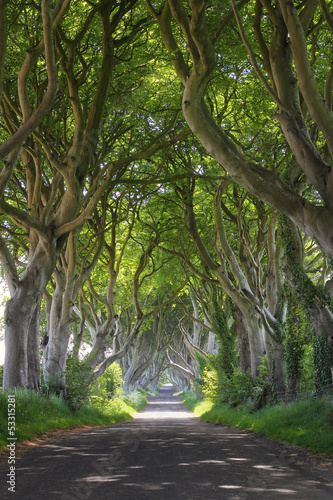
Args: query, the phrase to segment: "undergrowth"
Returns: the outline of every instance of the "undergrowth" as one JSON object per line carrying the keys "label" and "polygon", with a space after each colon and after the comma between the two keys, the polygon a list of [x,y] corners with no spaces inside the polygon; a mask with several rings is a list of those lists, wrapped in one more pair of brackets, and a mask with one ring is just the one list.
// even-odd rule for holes
{"label": "undergrowth", "polygon": [[[65,400],[53,395],[48,396],[32,391],[16,390],[15,403],[15,422],[16,426],[15,431],[15,436],[18,441],[23,441],[30,440],[41,434],[59,429],[66,429],[86,425],[96,426],[101,425],[110,425],[120,421],[131,420],[134,412],[143,408],[147,402],[145,395],[140,392],[136,391],[128,395],[121,395],[101,404],[97,401],[90,404],[82,405],[75,412]],[[8,396],[6,392],[0,393],[0,446],[6,446],[8,442]]]}
{"label": "undergrowth", "polygon": [[311,452],[329,455],[333,455],[333,396],[327,396],[309,400],[271,406],[267,406],[253,413],[253,405],[244,403],[234,408],[227,404],[216,405],[209,399],[203,400],[195,394],[187,392],[184,397],[184,402],[201,420],[218,424],[229,425],[263,434],[269,438],[308,448]]}

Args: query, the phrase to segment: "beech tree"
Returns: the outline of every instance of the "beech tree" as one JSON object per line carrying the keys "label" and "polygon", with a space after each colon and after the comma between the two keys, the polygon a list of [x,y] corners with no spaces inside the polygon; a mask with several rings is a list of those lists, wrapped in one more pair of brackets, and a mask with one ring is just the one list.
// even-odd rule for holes
{"label": "beech tree", "polygon": [[[27,241],[26,267],[23,275],[19,274],[5,241],[1,243],[1,259],[11,296],[6,306],[5,332],[6,354],[4,373],[4,387],[38,387],[40,383],[35,375],[28,373],[39,363],[38,336],[38,320],[40,301],[53,272],[61,250],[69,233],[81,227],[92,214],[100,198],[110,185],[111,180],[123,173],[129,165],[141,158],[147,158],[157,150],[175,141],[175,110],[171,116],[165,108],[158,127],[153,123],[151,127],[144,106],[146,99],[143,91],[136,95],[146,71],[147,58],[151,57],[148,51],[143,51],[146,16],[136,1],[75,4],[69,1],[59,1],[54,10],[50,1],[43,1],[41,12],[38,6],[30,5],[21,11],[19,5],[2,3],[2,23],[7,25],[7,52],[1,60],[2,94],[1,106],[3,143],[0,147],[0,156],[7,157],[2,172],[4,194],[0,203],[0,212],[24,230]],[[127,93],[131,93],[131,100],[138,99],[135,110],[128,112]],[[14,56],[12,65],[7,61],[10,50]],[[26,58],[22,57],[22,47],[26,47]],[[9,37],[8,33],[19,33],[18,37]],[[18,73],[17,87],[13,82]],[[2,48],[6,47],[2,36]],[[6,224],[2,228],[6,234]]]}
{"label": "beech tree", "polygon": [[[333,18],[326,1],[309,0],[302,3],[280,0],[274,3],[264,0],[223,3],[195,0],[187,2],[170,0],[158,3],[146,0],[147,8],[159,26],[162,39],[177,75],[184,88],[182,106],[185,118],[191,130],[208,152],[237,183],[258,198],[285,215],[306,234],[316,239],[325,253],[333,257],[331,187],[333,146],[332,139],[332,65],[327,50],[327,41],[332,34]],[[226,79],[236,79],[238,86],[256,85],[268,112],[266,124],[261,118],[264,133],[260,131],[256,123],[249,129],[248,122],[239,120],[240,129],[237,135],[231,133],[229,115],[233,99],[228,102],[223,97]],[[291,151],[296,164],[270,156],[262,156],[259,140],[277,132],[273,120],[279,124],[282,135],[280,146],[285,157]],[[333,331],[333,316],[327,302],[318,300],[318,334],[330,339]],[[234,55],[237,48],[240,70],[238,76],[230,70],[230,52]],[[299,185],[305,178],[308,189],[306,193],[299,193]],[[288,172],[280,167],[285,163]],[[291,165],[293,182],[290,182]]]}
{"label": "beech tree", "polygon": [[[325,41],[330,34],[333,26],[331,13],[325,1],[309,0],[298,5],[286,0],[279,0],[274,4],[265,0],[253,2],[241,1],[238,5],[232,0],[230,4],[197,0],[190,0],[187,7],[184,2],[171,0],[161,3],[158,7],[147,0],[148,9],[159,24],[162,38],[179,79],[184,86],[183,101],[183,110],[187,123],[211,156],[230,174],[235,181],[256,196],[286,215],[307,234],[316,238],[326,253],[333,255],[331,231],[332,226],[330,164],[333,150],[332,135],[333,120],[331,112],[332,92],[332,71],[330,58],[323,59],[317,55],[325,51]],[[279,174],[277,165],[264,165],[256,161],[255,151],[249,151],[246,157],[238,145],[216,121],[205,99],[208,87],[217,66],[223,65],[225,53],[231,50],[226,38],[230,35],[243,52],[245,46],[252,65],[252,74],[257,76],[272,103],[272,119],[278,120],[285,138],[285,147],[290,146],[300,169],[318,194],[318,202],[299,195]],[[181,42],[175,32],[175,25],[181,29]],[[231,36],[234,27],[238,28],[239,37]],[[250,141],[258,130],[254,130],[251,136],[245,139]],[[243,25],[243,18],[252,28]],[[244,78],[244,85],[248,85],[248,80]],[[245,76],[249,68],[244,67]]]}
{"label": "beech tree", "polygon": [[[333,311],[331,301],[330,260],[333,256],[331,190],[333,73],[329,42],[333,29],[333,18],[325,0],[287,1],[148,0],[100,1],[42,0],[41,5],[0,1],[0,159],[5,160],[0,175],[0,259],[11,297],[6,306],[6,355],[3,387],[40,387],[39,323],[43,295],[48,313],[48,345],[44,346],[44,367],[46,380],[64,373],[69,335],[74,333],[76,354],[84,337],[93,346],[88,361],[97,378],[113,360],[122,357],[127,388],[154,381],[167,366],[180,388],[199,375],[195,350],[214,351],[214,315],[209,303],[214,295],[228,317],[226,293],[234,303],[232,313],[242,368],[258,373],[261,355],[266,352],[270,368],[275,365],[275,382],[284,386],[282,327],[291,315],[283,283],[285,275],[309,314],[320,343],[323,337],[327,350],[333,333]],[[321,247],[317,254],[322,280],[315,280],[304,254],[315,239]],[[193,297],[184,299],[182,309],[171,305],[187,282]],[[328,369],[333,360],[328,352],[322,366]],[[169,321],[165,313],[176,311],[177,321]],[[71,321],[78,316],[80,325],[74,331]],[[117,201],[127,199],[127,208],[120,208]],[[104,352],[112,348],[112,357]]]}

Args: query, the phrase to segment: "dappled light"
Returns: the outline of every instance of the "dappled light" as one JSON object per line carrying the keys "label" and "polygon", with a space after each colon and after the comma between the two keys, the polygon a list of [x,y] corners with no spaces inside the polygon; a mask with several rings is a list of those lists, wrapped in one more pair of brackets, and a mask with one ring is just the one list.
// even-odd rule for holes
{"label": "dappled light", "polygon": [[65,495],[63,500],[77,498],[84,493],[86,499],[100,498],[141,498],[167,500],[171,494],[175,498],[215,500],[219,498],[234,499],[305,500],[330,500],[331,493],[290,464],[283,456],[275,454],[267,444],[263,443],[250,433],[213,425],[201,422],[188,411],[179,398],[172,395],[173,390],[171,386],[162,388],[158,397],[150,397],[148,405],[136,415],[134,420],[116,426],[87,430],[80,435],[55,443],[45,443],[38,451],[38,460],[22,459],[18,468],[18,499],[35,500],[33,486],[29,479],[38,475],[40,493],[50,491],[55,495]]}

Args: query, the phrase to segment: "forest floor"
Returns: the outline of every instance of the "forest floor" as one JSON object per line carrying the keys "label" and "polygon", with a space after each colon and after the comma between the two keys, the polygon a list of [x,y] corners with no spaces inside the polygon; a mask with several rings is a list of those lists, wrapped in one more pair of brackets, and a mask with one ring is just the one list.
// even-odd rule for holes
{"label": "forest floor", "polygon": [[202,422],[190,412],[178,397],[172,396],[172,387],[162,386],[159,396],[149,398],[149,403],[144,410],[136,414],[134,421],[107,427],[87,428],[42,436],[38,441],[17,446],[17,454],[14,472],[15,494],[8,492],[10,467],[7,460],[0,467],[0,497],[30,500],[58,499],[62,500],[105,499],[159,500],[196,499],[210,500],[221,499],[236,500],[267,499],[324,500],[333,499],[333,459],[311,455],[294,446],[281,444],[250,432]]}

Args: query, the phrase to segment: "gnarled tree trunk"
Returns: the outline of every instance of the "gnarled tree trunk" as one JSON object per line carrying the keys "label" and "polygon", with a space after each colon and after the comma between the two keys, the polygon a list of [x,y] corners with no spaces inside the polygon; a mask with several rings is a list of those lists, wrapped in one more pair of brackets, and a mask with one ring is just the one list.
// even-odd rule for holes
{"label": "gnarled tree trunk", "polygon": [[40,387],[40,370],[38,350],[39,342],[39,311],[42,295],[51,276],[56,259],[56,249],[51,243],[44,240],[39,242],[28,263],[27,269],[21,279],[14,280],[16,285],[12,287],[13,293],[5,308],[5,355],[3,388],[8,389],[19,387]]}

